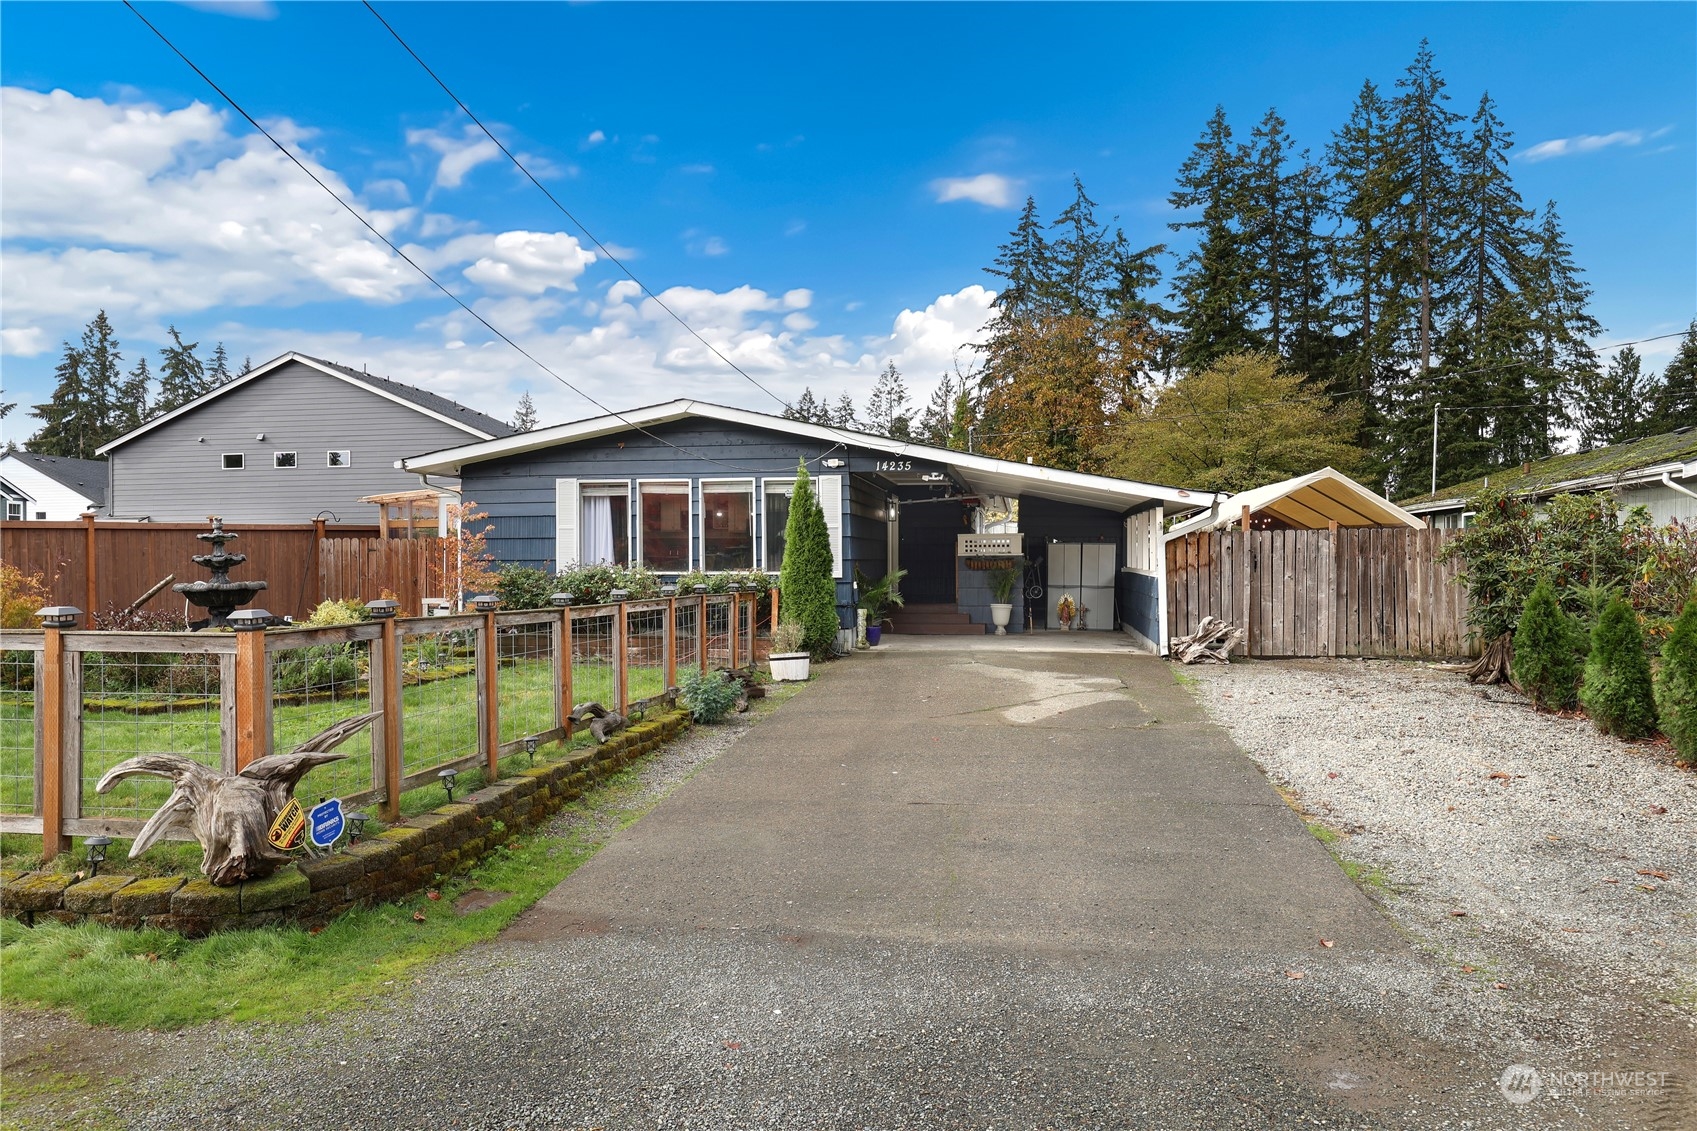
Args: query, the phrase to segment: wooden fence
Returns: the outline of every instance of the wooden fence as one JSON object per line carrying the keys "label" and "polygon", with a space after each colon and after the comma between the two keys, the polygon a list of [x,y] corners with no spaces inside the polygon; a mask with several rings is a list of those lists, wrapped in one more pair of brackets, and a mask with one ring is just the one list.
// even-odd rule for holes
{"label": "wooden fence", "polygon": [[1477,643],[1468,635],[1466,590],[1458,581],[1459,564],[1439,562],[1440,551],[1455,532],[1384,528],[1344,530],[1216,531],[1189,535],[1167,542],[1169,636],[1189,635],[1210,614],[1247,629],[1243,653],[1253,657],[1325,656],[1451,658],[1477,654]]}
{"label": "wooden fence", "polygon": [[[627,715],[666,697],[684,671],[751,667],[757,660],[757,593],[740,592],[532,610],[492,611],[441,617],[379,619],[351,626],[192,633],[81,631],[57,628],[0,631],[0,832],[42,834],[47,858],[69,847],[71,836],[134,837],[170,792],[170,784],[151,778],[126,781],[104,795],[95,786],[116,764],[140,754],[173,754],[231,774],[276,750],[288,751],[333,723],[373,711],[371,727],[337,749],[348,757],[315,770],[299,792],[339,797],[348,805],[376,804],[387,822],[398,819],[401,793],[419,787],[440,788],[441,773],[480,767],[488,781],[526,765],[500,762],[515,755],[532,760],[543,746],[570,745],[589,701]],[[167,839],[188,839],[180,826]]]}
{"label": "wooden fence", "polygon": [[455,541],[433,538],[413,540],[357,537],[320,540],[317,550],[318,589],[329,599],[374,600],[388,591],[408,613],[422,613],[424,598],[452,598],[456,588],[450,579]]}

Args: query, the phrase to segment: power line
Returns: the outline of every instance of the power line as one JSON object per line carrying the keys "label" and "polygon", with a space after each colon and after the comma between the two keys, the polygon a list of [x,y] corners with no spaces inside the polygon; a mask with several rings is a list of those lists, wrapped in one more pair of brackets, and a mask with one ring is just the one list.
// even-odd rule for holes
{"label": "power line", "polygon": [[369,221],[360,211],[333,189],[263,126],[135,7],[131,0],[124,0],[125,6],[175,54],[241,116],[384,245],[490,332],[555,380],[592,405],[638,432],[684,455],[739,471],[761,473],[770,469],[752,468],[692,452],[646,429],[606,406],[545,364],[490,322],[408,255]]}
{"label": "power line", "polygon": [[790,407],[790,403],[756,380],[692,327],[687,321],[667,304],[573,214],[477,116],[377,10],[369,0],[364,0],[364,6],[485,136],[489,138],[525,177],[612,263],[650,299],[720,360],[758,389],[786,408]]}

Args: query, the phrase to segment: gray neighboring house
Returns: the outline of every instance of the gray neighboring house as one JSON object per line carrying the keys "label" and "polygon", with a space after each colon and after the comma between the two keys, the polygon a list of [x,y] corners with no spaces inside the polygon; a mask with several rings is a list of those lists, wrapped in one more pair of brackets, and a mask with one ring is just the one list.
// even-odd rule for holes
{"label": "gray neighboring house", "polygon": [[213,513],[233,522],[308,522],[321,514],[342,523],[375,523],[380,508],[358,501],[364,496],[420,489],[419,476],[396,467],[397,462],[418,452],[497,439],[513,434],[510,425],[429,391],[292,351],[268,362],[98,449],[110,462],[105,512],[112,518],[200,522]]}

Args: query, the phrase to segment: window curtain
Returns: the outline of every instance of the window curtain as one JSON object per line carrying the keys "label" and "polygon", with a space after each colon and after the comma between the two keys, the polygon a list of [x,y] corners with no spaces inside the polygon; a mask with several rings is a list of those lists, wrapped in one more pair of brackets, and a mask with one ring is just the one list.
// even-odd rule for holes
{"label": "window curtain", "polygon": [[582,498],[580,516],[582,548],[581,564],[605,564],[614,562],[614,547],[612,517],[613,497],[587,495]]}

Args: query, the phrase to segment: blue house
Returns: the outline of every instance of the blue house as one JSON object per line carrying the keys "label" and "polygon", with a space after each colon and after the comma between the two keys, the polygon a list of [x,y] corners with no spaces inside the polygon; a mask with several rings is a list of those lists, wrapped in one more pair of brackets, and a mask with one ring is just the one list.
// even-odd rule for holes
{"label": "blue house", "polygon": [[842,624],[853,625],[855,569],[875,579],[894,567],[908,570],[896,631],[990,631],[986,567],[1009,562],[1025,571],[1009,631],[1054,627],[1059,599],[1070,593],[1089,630],[1123,629],[1162,647],[1164,578],[1163,517],[1210,506],[1211,494],[1012,462],[692,400],[675,401],[414,456],[396,465],[423,477],[453,477],[493,525],[487,543],[499,561],[553,570],[578,562],[644,563],[659,572],[762,570],[777,574],[798,461],[805,462],[817,490],[831,536]]}

